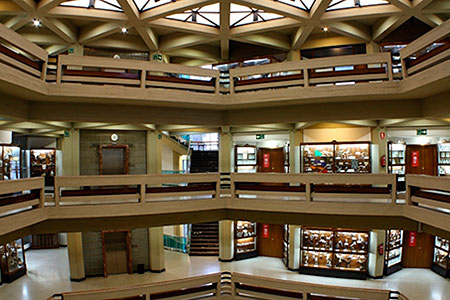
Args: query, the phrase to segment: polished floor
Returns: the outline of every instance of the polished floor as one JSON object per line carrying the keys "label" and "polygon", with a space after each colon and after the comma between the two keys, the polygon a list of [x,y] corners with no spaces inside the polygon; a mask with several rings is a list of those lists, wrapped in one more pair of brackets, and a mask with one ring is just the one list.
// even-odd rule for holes
{"label": "polished floor", "polygon": [[46,299],[57,292],[107,288],[140,284],[162,281],[223,271],[231,271],[289,280],[333,285],[374,288],[396,290],[400,290],[412,300],[450,300],[450,280],[443,278],[429,270],[421,269],[405,269],[383,279],[373,280],[352,280],[303,275],[287,270],[280,259],[261,257],[229,263],[220,263],[216,257],[191,257],[187,255],[174,252],[166,251],[166,271],[160,274],[146,273],[142,275],[136,274],[113,275],[106,278],[100,277],[90,278],[82,282],[70,282],[69,277],[69,269],[66,247],[54,250],[30,250],[26,252],[27,257],[28,273],[23,277],[10,284],[4,284],[0,286],[0,300],[38,300]]}

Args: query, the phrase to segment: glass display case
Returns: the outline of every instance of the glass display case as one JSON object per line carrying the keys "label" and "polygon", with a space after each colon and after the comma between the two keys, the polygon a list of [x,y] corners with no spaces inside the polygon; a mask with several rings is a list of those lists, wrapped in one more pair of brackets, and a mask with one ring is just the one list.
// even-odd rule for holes
{"label": "glass display case", "polygon": [[433,261],[432,270],[444,277],[450,277],[450,240],[447,240],[436,235],[435,239],[434,252],[434,256]]}
{"label": "glass display case", "polygon": [[367,274],[369,233],[364,231],[347,230],[327,228],[305,228],[302,230],[301,247],[301,262],[300,273],[325,276],[330,276],[352,278],[366,278]]}
{"label": "glass display case", "polygon": [[282,260],[285,265],[285,266],[289,268],[289,235],[290,233],[288,224],[285,224],[283,228],[283,255]]}
{"label": "glass display case", "polygon": [[256,229],[257,223],[252,222],[248,221],[236,221],[235,230],[235,259],[237,260],[254,257],[258,256],[257,249],[257,231]]}
{"label": "glass display case", "polygon": [[3,282],[9,283],[22,276],[26,273],[26,268],[25,255],[23,247],[23,239],[19,239],[14,241],[0,246],[0,261],[1,273]]}
{"label": "glass display case", "polygon": [[56,149],[31,149],[30,152],[30,177],[38,177],[45,176],[45,182],[47,186],[53,186],[54,177],[56,173]]}
{"label": "glass display case", "polygon": [[397,178],[397,186],[398,190],[402,191],[406,191],[405,177],[405,173],[406,167],[405,162],[406,148],[406,144],[402,143],[396,143],[388,142],[388,172],[391,174],[396,174]]}
{"label": "glass display case", "polygon": [[0,166],[0,180],[12,180],[21,178],[21,161],[20,159],[21,155],[21,151],[20,147],[8,145],[1,145],[0,148],[1,153]]}
{"label": "glass display case", "polygon": [[438,143],[438,172],[439,176],[450,176],[450,143]]}
{"label": "glass display case", "polygon": [[330,173],[334,171],[334,144],[302,144],[301,148],[303,167],[303,173]]}
{"label": "glass display case", "polygon": [[242,173],[256,173],[257,167],[257,155],[256,150],[257,152],[256,146],[251,146],[247,145],[245,146],[235,146],[235,172]]}
{"label": "glass display case", "polygon": [[335,146],[335,173],[371,173],[370,156],[370,143],[337,143]]}
{"label": "glass display case", "polygon": [[395,229],[391,229],[386,231],[385,262],[385,266],[384,271],[385,275],[389,275],[401,269],[403,264],[401,264],[402,260],[403,244],[403,230]]}
{"label": "glass display case", "polygon": [[371,173],[371,165],[370,142],[333,142],[329,143],[311,143],[301,144],[301,151],[303,167],[302,166],[303,173]]}

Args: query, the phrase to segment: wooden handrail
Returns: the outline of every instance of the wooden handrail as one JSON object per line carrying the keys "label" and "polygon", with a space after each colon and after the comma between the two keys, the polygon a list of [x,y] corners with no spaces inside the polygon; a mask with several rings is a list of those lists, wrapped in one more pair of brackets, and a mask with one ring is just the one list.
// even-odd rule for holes
{"label": "wooden handrail", "polygon": [[48,58],[48,54],[47,51],[26,39],[19,34],[0,23],[0,38],[24,51],[33,56],[41,60],[42,61],[46,62]]}

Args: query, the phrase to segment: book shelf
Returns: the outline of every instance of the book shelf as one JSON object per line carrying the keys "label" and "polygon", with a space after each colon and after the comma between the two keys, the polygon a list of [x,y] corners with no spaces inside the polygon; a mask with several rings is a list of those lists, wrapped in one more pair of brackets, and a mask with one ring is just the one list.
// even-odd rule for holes
{"label": "book shelf", "polygon": [[384,271],[385,275],[389,275],[400,270],[402,267],[403,240],[403,230],[395,229],[390,229],[386,231],[386,236],[385,259],[385,267]]}

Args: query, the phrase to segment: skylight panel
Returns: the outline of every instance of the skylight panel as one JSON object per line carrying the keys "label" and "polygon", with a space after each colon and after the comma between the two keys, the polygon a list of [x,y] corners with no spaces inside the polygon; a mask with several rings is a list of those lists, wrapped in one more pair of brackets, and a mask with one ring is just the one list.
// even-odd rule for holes
{"label": "skylight panel", "polygon": [[88,0],[76,0],[72,1],[67,1],[60,4],[61,6],[65,6],[80,7],[88,8],[89,6],[90,1]]}
{"label": "skylight panel", "polygon": [[143,11],[157,7],[168,3],[175,2],[175,0],[133,0],[135,3],[138,9],[138,10]]}
{"label": "skylight panel", "polygon": [[216,3],[199,8],[197,8],[180,13],[171,15],[165,18],[186,22],[190,22],[210,26],[216,27],[220,27],[220,4]]}
{"label": "skylight panel", "polygon": [[333,10],[351,8],[368,6],[375,5],[388,4],[390,3],[386,0],[332,0],[327,10]]}
{"label": "skylight panel", "polygon": [[253,23],[258,22],[262,22],[277,19],[285,17],[274,13],[269,13],[262,10],[257,9],[235,4],[231,4],[230,11],[230,27],[234,27]]}
{"label": "skylight panel", "polygon": [[316,0],[275,0],[275,1],[287,4],[301,9],[306,11],[310,11],[311,8],[315,1]]}
{"label": "skylight panel", "polygon": [[117,11],[123,11],[117,0],[93,0],[95,1],[87,0],[75,0],[71,1],[67,1],[60,4],[62,6],[80,7],[85,8],[91,8],[108,10]]}

